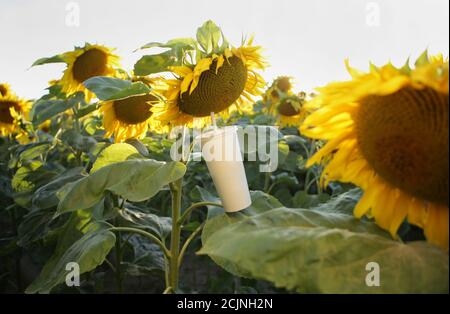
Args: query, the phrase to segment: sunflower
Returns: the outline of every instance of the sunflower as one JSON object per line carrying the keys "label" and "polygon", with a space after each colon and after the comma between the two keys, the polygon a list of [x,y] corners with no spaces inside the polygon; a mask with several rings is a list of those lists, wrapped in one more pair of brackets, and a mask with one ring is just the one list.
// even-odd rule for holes
{"label": "sunflower", "polygon": [[291,92],[293,85],[292,81],[292,77],[286,76],[280,76],[275,79],[267,90],[265,94],[263,96],[263,100],[266,102],[275,103],[279,101],[283,95],[292,94]]}
{"label": "sunflower", "polygon": [[[152,110],[155,115],[155,119],[164,124],[193,126],[195,118],[197,127],[201,127],[210,120],[211,112],[217,113],[225,119],[232,110],[250,110],[250,103],[253,103],[253,96],[259,95],[265,83],[260,74],[256,73],[256,70],[262,70],[267,66],[261,54],[261,47],[252,45],[253,39],[244,40],[241,46],[237,48],[229,46],[224,40],[225,44],[221,46],[213,46],[209,53],[197,51],[196,61],[191,64],[183,64],[169,67],[168,70],[174,74],[177,78],[164,80],[167,86],[164,95],[167,101],[161,105],[154,106]],[[205,25],[218,29],[210,20]]]}
{"label": "sunflower", "polygon": [[366,215],[375,219],[376,223],[396,237],[399,226],[406,218],[408,222],[423,228],[427,240],[448,250],[449,232],[448,228],[449,216],[449,133],[449,63],[441,55],[430,57],[425,52],[417,61],[413,69],[408,64],[399,69],[390,64],[381,67],[371,66],[370,73],[364,73],[350,67],[347,61],[347,68],[352,77],[351,81],[332,83],[317,90],[321,93],[306,105],[312,112],[305,120],[300,130],[303,134],[312,138],[329,141],[308,162],[308,167],[318,162],[326,165],[321,178],[324,185],[333,180],[353,183],[364,189],[364,194],[355,208],[354,213],[357,218]]}
{"label": "sunflower", "polygon": [[0,136],[7,136],[15,134],[18,135],[22,135],[23,131],[20,126],[21,118],[27,118],[31,106],[30,102],[19,98],[10,92],[5,96],[0,97]]}
{"label": "sunflower", "polygon": [[139,81],[155,88],[150,93],[141,95],[136,95],[121,99],[103,102],[99,111],[103,113],[103,125],[106,131],[105,137],[114,136],[115,142],[123,142],[130,138],[140,138],[144,136],[149,128],[153,131],[163,132],[164,130],[157,121],[153,121],[151,109],[157,103],[161,102],[161,98],[156,92],[161,86],[159,80],[143,77],[134,77],[130,80],[134,82]]}
{"label": "sunflower", "polygon": [[10,86],[8,84],[4,83],[0,83],[0,97],[4,97],[8,95],[10,92]]}
{"label": "sunflower", "polygon": [[301,96],[295,95],[285,97],[281,100],[276,108],[277,116],[277,124],[282,127],[297,126],[304,120],[305,116],[305,112],[303,109],[304,98],[300,95]]}
{"label": "sunflower", "polygon": [[67,52],[62,55],[62,58],[67,65],[62,78],[59,83],[62,87],[62,92],[68,96],[80,91],[86,93],[86,99],[89,100],[93,98],[94,94],[85,88],[82,83],[88,79],[97,76],[116,76],[119,57],[112,53],[112,49],[99,45],[92,45],[87,43],[84,47],[75,49],[74,51]]}
{"label": "sunflower", "polygon": [[293,92],[293,87],[292,78],[287,76],[282,76],[275,79],[263,96],[263,100],[267,107],[267,111],[277,119],[276,124],[282,127],[297,126],[302,122],[305,116],[305,112],[303,109],[303,105],[305,101],[306,95],[305,93],[299,93],[298,95]]}

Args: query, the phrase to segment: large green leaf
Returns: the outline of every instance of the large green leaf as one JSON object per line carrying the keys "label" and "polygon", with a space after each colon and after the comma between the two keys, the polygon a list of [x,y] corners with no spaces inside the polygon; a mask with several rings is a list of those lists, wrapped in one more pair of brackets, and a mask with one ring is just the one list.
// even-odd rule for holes
{"label": "large green leaf", "polygon": [[41,142],[26,150],[21,153],[19,157],[19,162],[22,163],[30,161],[45,154],[49,149],[51,145],[50,143],[42,142]]}
{"label": "large green leaf", "polygon": [[104,101],[122,99],[132,96],[145,94],[149,93],[151,89],[145,84],[141,82],[133,82],[116,78],[108,77],[96,76],[98,77],[93,77],[83,82],[84,86],[95,94],[99,99]]}
{"label": "large green leaf", "polygon": [[60,202],[58,208],[57,213],[61,213],[88,208],[99,202],[104,196],[107,191],[114,193],[125,199],[136,202],[147,200],[155,195],[164,186],[180,178],[184,175],[186,168],[184,164],[177,162],[160,162],[153,160],[128,160],[122,162],[114,163],[104,167],[84,178],[70,185],[60,193]]}
{"label": "large green leaf", "polygon": [[294,207],[306,208],[312,208],[326,202],[330,199],[330,195],[325,193],[313,194],[309,194],[303,190],[297,192],[294,196],[292,200],[292,203]]}
{"label": "large green leaf", "polygon": [[126,273],[131,276],[146,276],[158,273],[162,275],[165,267],[165,263],[164,256],[159,246],[155,244],[148,239],[140,236],[133,235],[129,238],[128,243],[132,246],[133,250],[133,256],[132,260],[122,262]]}
{"label": "large green leaf", "polygon": [[[207,254],[227,270],[238,275],[271,281],[278,287],[309,293],[372,293],[439,292],[448,292],[448,255],[437,247],[421,242],[406,244],[393,240],[372,222],[360,221],[345,213],[332,211],[328,209],[317,210],[281,208],[275,208],[259,214],[247,217],[236,222],[228,218],[228,223],[220,225],[226,218],[218,216],[209,221],[205,227],[210,224],[218,230],[212,232],[210,226],[202,237],[203,247],[198,254]],[[366,286],[366,265],[370,262],[377,262],[380,266],[381,285],[377,287]]]}
{"label": "large green leaf", "polygon": [[[250,216],[265,212],[271,209],[282,207],[282,204],[274,197],[259,191],[250,191],[251,195],[252,203],[250,207],[238,212],[227,214],[224,212],[223,208],[215,206],[208,206],[208,219],[203,229],[201,237],[202,243],[206,243],[210,236],[227,226],[231,225],[237,222],[244,220]],[[239,269],[239,265],[235,263],[231,263],[227,260],[219,256],[213,256],[209,255],[218,265],[235,274],[241,275],[247,273],[243,270]],[[200,196],[201,200],[216,203],[221,203],[220,198],[219,198],[203,188],[197,186],[196,191]]]}
{"label": "large green leaf", "polygon": [[168,67],[176,64],[177,58],[172,51],[169,51],[158,54],[150,55],[146,55],[139,59],[134,66],[134,73],[137,75],[144,76],[156,73],[168,71]]}
{"label": "large green leaf", "polygon": [[135,158],[142,158],[142,157],[134,146],[126,143],[117,143],[109,146],[102,150],[100,154],[91,168],[90,173],[93,173],[102,168],[113,163],[115,163]]}
{"label": "large green leaf", "polygon": [[47,120],[72,108],[82,100],[80,99],[85,97],[83,93],[79,93],[74,96],[66,100],[44,99],[39,100],[34,104],[30,113],[31,119],[34,126],[38,126]]}
{"label": "large green leaf", "polygon": [[77,119],[78,118],[79,119],[93,112],[98,109],[99,105],[98,103],[92,103],[94,104],[89,104],[82,107],[78,109],[75,115]]}
{"label": "large green leaf", "polygon": [[[319,211],[335,212],[349,214],[347,215],[352,215],[355,207],[362,195],[362,190],[358,188],[354,188],[350,190],[341,194],[337,195],[330,199],[322,194],[317,195],[316,204],[310,206]],[[298,207],[310,208],[306,206],[300,206]],[[325,199],[329,199],[328,203]]]}
{"label": "large green leaf", "polygon": [[87,153],[91,151],[97,144],[97,142],[95,138],[91,136],[82,135],[82,133],[81,133],[75,129],[68,129],[64,131],[63,132],[60,138],[65,143],[74,148],[78,151],[81,151]]}
{"label": "large green leaf", "polygon": [[190,50],[194,50],[196,47],[196,41],[192,38],[176,38],[178,39],[173,39],[165,43],[155,42],[151,42],[141,47],[140,49],[145,49],[157,47],[162,48],[179,49]]}
{"label": "large green leaf", "polygon": [[40,58],[33,63],[31,67],[45,64],[54,63],[63,63],[65,62],[62,56],[63,55],[54,55],[56,56]]}
{"label": "large green leaf", "polygon": [[18,145],[13,147],[13,149],[10,149],[11,153],[10,159],[8,162],[8,167],[11,169],[22,166],[27,164],[38,157],[40,157],[47,152],[51,145],[49,142],[39,142],[37,143],[31,143],[23,145]]}
{"label": "large green leaf", "polygon": [[209,54],[214,51],[216,51],[219,47],[219,42],[222,37],[222,33],[220,28],[212,21],[208,19],[202,26],[197,29],[196,37],[199,44],[203,49],[203,51]]}
{"label": "large green leaf", "polygon": [[21,206],[25,208],[29,207],[34,193],[39,187],[44,185],[48,183],[57,173],[57,172],[48,168],[39,161],[35,160],[26,165],[24,165],[17,170],[13,177],[11,181],[11,185],[14,192],[13,196],[16,203]]}
{"label": "large green leaf", "polygon": [[50,210],[34,210],[29,213],[23,217],[23,219],[18,228],[18,239],[17,244],[22,247],[25,247],[45,237],[49,229],[49,225],[51,221],[52,217],[54,213]]}
{"label": "large green leaf", "polygon": [[119,213],[123,220],[122,225],[134,227],[145,230],[149,231],[157,236],[162,239],[166,238],[168,234],[170,234],[172,227],[172,219],[169,217],[161,217],[154,214],[145,213],[129,205],[129,208],[125,208],[119,212]]}
{"label": "large green leaf", "polygon": [[59,201],[56,194],[58,190],[62,188],[66,184],[77,180],[83,177],[82,173],[84,169],[83,167],[77,167],[68,170],[54,177],[52,181],[42,186],[35,191],[32,200],[32,205],[36,207],[41,209],[45,209],[53,207],[58,205]]}
{"label": "large green leaf", "polygon": [[[281,207],[284,206],[277,199],[270,195],[260,191],[250,191],[252,203],[248,208],[232,214],[226,215],[222,207],[208,205],[208,217],[209,221],[205,228],[208,228],[213,218],[217,216],[220,216],[218,220],[224,219],[226,220],[230,217],[234,217],[238,219],[259,213],[265,212],[270,209]],[[196,186],[194,189],[194,195],[197,195],[200,200],[210,202],[221,204],[220,198],[202,187]]]}
{"label": "large green leaf", "polygon": [[78,263],[80,267],[80,274],[87,272],[94,269],[103,262],[105,258],[115,243],[115,236],[113,232],[108,231],[109,225],[92,221],[92,213],[86,210],[74,212],[64,228],[60,237],[59,237],[57,246],[52,256],[47,262],[39,275],[30,285],[26,290],[26,293],[48,293],[57,285],[63,283],[68,272],[66,268],[67,263],[74,262]]}

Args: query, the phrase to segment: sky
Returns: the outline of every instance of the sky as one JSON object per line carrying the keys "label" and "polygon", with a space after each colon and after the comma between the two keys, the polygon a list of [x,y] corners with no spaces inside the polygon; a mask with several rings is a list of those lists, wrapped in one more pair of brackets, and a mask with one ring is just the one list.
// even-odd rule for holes
{"label": "sky", "polygon": [[[428,48],[430,52],[449,55],[449,0],[225,0],[80,0],[76,1],[56,0],[0,0],[0,82],[8,82],[19,96],[27,98],[37,98],[44,94],[49,80],[61,78],[65,64],[53,64],[29,68],[36,59],[62,53],[86,42],[101,44],[117,48],[116,53],[121,56],[123,69],[131,70],[135,62],[143,55],[152,51],[132,52],[147,42],[164,42],[172,38],[195,37],[196,29],[210,18],[219,25],[231,43],[238,46],[243,35],[255,34],[255,43],[264,47],[264,54],[271,66],[262,74],[268,81],[280,75],[294,76],[297,90],[310,91],[331,81],[349,79],[343,62],[348,57],[353,66],[368,70],[369,60],[379,65],[390,61],[401,66],[408,57],[415,58]],[[73,18],[79,12],[78,24]]]}

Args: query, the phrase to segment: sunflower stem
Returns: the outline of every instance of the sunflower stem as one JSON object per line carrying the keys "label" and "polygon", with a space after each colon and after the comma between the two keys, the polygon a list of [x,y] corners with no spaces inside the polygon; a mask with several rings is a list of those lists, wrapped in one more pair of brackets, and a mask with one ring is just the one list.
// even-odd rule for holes
{"label": "sunflower stem", "polygon": [[185,253],[190,243],[194,240],[197,235],[203,228],[205,224],[206,223],[202,223],[193,231],[184,244],[179,255],[178,260],[178,267],[181,267],[182,261]]}
{"label": "sunflower stem", "polygon": [[218,128],[217,129],[217,125],[216,121],[215,114],[214,112],[211,112],[212,124],[213,127],[216,132]]}

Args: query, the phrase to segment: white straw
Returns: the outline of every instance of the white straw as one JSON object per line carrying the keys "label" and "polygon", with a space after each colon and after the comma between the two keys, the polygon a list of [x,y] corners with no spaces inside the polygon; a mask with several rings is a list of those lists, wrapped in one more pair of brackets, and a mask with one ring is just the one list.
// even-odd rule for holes
{"label": "white straw", "polygon": [[217,126],[214,112],[211,112],[212,124],[215,131],[217,130]]}

